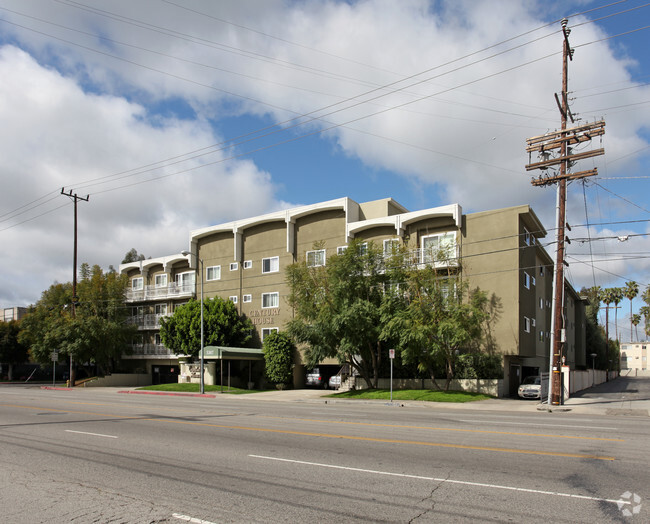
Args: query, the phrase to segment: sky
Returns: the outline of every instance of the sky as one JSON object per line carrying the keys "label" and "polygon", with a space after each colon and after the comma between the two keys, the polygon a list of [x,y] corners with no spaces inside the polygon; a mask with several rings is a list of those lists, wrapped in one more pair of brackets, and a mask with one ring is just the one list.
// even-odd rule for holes
{"label": "sky", "polygon": [[[650,7],[641,1],[389,0],[220,0],[79,0],[0,0],[0,246],[0,308],[33,304],[52,283],[72,281],[73,201],[61,191],[89,199],[78,203],[78,261],[116,268],[131,248],[151,258],[187,250],[190,230],[287,208],[348,196],[359,203],[391,196],[410,211],[456,203],[467,213],[529,203],[547,229],[546,248],[554,257],[556,188],[533,186],[524,165],[539,160],[526,154],[526,138],[560,129],[560,117],[554,94],[561,92],[562,36],[560,20],[567,16],[573,59],[569,64],[569,104],[578,125],[604,119],[606,134],[579,150],[605,148],[605,155],[579,161],[573,171],[598,169],[598,176],[568,185],[567,218],[570,226],[566,276],[575,288],[623,286],[632,279],[644,290],[650,283],[650,203],[647,198],[650,179]],[[619,318],[630,314],[626,301]]]}

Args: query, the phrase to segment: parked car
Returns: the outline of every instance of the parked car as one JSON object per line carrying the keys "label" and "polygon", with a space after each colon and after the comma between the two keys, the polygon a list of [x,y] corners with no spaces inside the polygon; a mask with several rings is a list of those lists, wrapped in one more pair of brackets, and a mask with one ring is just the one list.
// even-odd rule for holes
{"label": "parked car", "polygon": [[337,390],[340,388],[341,384],[341,376],[342,375],[338,374],[337,375],[333,375],[329,378],[328,385],[329,389],[332,389]]}
{"label": "parked car", "polygon": [[306,386],[312,387],[326,388],[328,383],[327,381],[320,372],[319,368],[315,368],[306,374]]}
{"label": "parked car", "polygon": [[541,399],[541,380],[539,376],[530,376],[526,377],[518,389],[518,396],[522,398],[535,399]]}

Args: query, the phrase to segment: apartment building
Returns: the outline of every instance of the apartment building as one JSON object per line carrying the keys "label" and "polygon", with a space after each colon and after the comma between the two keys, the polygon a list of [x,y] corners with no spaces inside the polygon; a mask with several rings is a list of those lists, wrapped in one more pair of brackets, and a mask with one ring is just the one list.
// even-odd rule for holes
{"label": "apartment building", "polygon": [[622,375],[626,370],[643,371],[648,371],[648,348],[650,347],[650,343],[645,341],[643,342],[633,342],[621,343],[620,350],[620,368]]}
{"label": "apartment building", "polygon": [[6,322],[17,321],[22,319],[27,313],[27,307],[10,307],[8,308],[3,308],[3,315],[0,320]]}
{"label": "apartment building", "polygon": [[[394,243],[404,245],[420,264],[429,264],[432,249],[443,246],[453,254],[445,263],[461,269],[471,288],[478,287],[496,295],[501,303],[500,315],[491,334],[491,350],[503,355],[506,390],[515,391],[524,376],[548,369],[553,271],[553,261],[539,242],[547,234],[532,209],[527,205],[464,215],[458,203],[411,212],[390,198],[360,204],[347,197],[203,228],[190,232],[188,255],[179,254],[120,265],[120,271],[128,275],[130,284],[126,299],[133,309],[133,319],[142,335],[129,358],[134,366],[152,372],[178,373],[178,357],[161,345],[158,333],[158,317],[172,314],[174,309],[198,294],[202,267],[204,296],[229,298],[254,324],[259,344],[271,332],[281,330],[294,314],[287,301],[289,291],[284,270],[288,265],[300,260],[312,265],[324,265],[353,239],[373,242],[390,252]],[[565,293],[567,366],[582,366],[586,363],[584,304],[568,283]],[[297,361],[294,383],[301,386],[304,373],[302,363]]]}

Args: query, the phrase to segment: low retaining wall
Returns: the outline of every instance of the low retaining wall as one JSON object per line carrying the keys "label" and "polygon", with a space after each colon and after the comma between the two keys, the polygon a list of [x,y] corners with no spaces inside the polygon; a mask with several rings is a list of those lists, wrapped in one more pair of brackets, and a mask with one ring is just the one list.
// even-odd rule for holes
{"label": "low retaining wall", "polygon": [[152,384],[152,378],[150,374],[112,374],[107,376],[98,378],[84,383],[83,387],[134,387],[147,386]]}
{"label": "low retaining wall", "polygon": [[[496,397],[504,397],[503,383],[502,379],[454,379],[450,382],[449,391],[462,391],[487,394]],[[433,381],[429,379],[393,379],[393,389],[428,389],[433,390],[437,389],[444,390],[446,385],[446,380],[436,380],[436,386],[434,386]],[[391,389],[390,379],[386,378],[380,378],[378,382],[378,388],[383,389]],[[357,377],[356,384],[357,389],[364,389],[367,387],[365,381]]]}

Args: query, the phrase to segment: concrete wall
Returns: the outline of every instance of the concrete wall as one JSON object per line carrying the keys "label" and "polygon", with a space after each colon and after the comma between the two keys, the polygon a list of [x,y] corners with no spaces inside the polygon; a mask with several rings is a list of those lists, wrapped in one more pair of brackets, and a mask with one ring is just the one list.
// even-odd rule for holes
{"label": "concrete wall", "polygon": [[[497,397],[504,397],[503,379],[488,379],[484,380],[466,379],[455,379],[451,381],[449,391],[461,391],[481,393]],[[437,388],[434,387],[433,382],[429,379],[393,379],[393,389],[429,389],[433,390],[438,388],[444,391],[446,380],[436,380]],[[384,379],[380,378],[377,385],[381,389],[390,389],[390,379]],[[365,389],[366,385],[364,381],[357,378],[355,386],[359,389]]]}
{"label": "concrete wall", "polygon": [[152,378],[150,374],[114,374],[107,376],[98,378],[94,380],[85,383],[83,387],[130,387],[147,386],[152,384]]}

